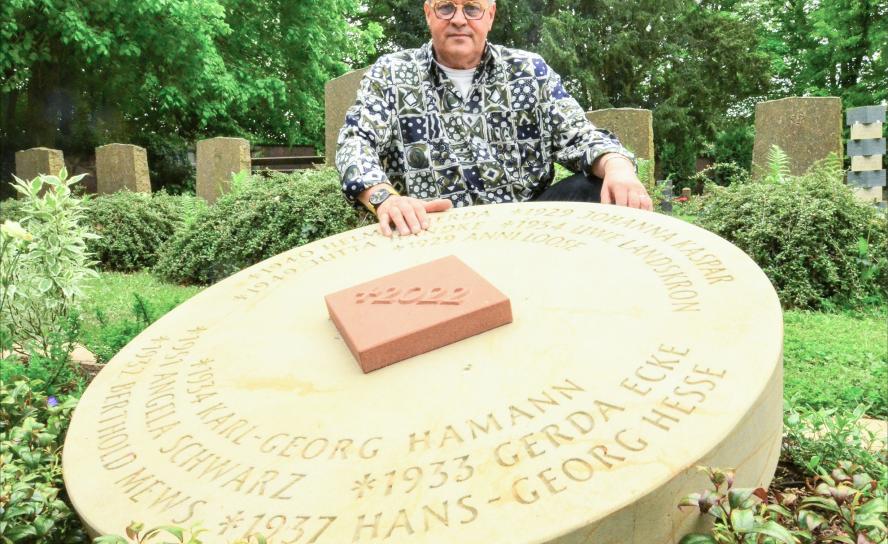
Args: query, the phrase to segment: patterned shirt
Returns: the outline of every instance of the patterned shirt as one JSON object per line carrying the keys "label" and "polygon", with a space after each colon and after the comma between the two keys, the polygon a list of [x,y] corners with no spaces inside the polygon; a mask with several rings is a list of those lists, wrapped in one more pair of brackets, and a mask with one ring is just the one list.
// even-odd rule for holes
{"label": "patterned shirt", "polygon": [[635,160],[611,132],[594,128],[577,102],[566,92],[558,75],[536,54],[487,43],[467,98],[463,97],[434,61],[431,41],[420,48],[383,56],[364,74],[355,104],[346,113],[345,124],[339,133],[336,160],[346,198],[355,205],[358,195],[372,185],[387,182],[402,194],[422,199],[449,198],[455,206],[526,201],[540,194],[554,179],[554,161],[573,171],[590,175],[594,161],[603,153],[616,152]]}

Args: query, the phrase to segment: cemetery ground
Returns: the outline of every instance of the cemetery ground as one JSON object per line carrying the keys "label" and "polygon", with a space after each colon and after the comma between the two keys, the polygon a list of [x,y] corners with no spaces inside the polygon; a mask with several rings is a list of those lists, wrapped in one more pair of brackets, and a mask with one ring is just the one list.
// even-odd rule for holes
{"label": "cemetery ground", "polygon": [[[357,226],[360,222],[342,202],[336,186],[330,184],[329,173],[298,175],[300,189],[292,191],[292,177],[282,176],[264,186],[237,186],[210,208],[195,205],[192,197],[147,196],[122,193],[102,198],[115,204],[120,216],[102,215],[106,239],[133,237],[145,242],[151,233],[163,231],[166,224],[156,213],[143,214],[145,206],[156,204],[163,213],[179,215],[178,234],[168,233],[169,250],[184,257],[176,267],[163,263],[164,256],[138,259],[158,250],[150,244],[122,243],[122,247],[92,246],[106,264],[96,277],[83,279],[83,293],[70,326],[61,327],[68,340],[84,345],[104,363],[150,324],[215,281],[264,257],[261,253],[248,254],[254,242],[271,256],[289,247]],[[813,309],[784,309],[784,444],[770,499],[776,505],[814,490],[803,490],[805,480],[820,476],[818,483],[847,490],[855,473],[866,472],[869,476],[854,479],[874,486],[858,504],[883,505],[888,479],[884,430],[871,431],[860,425],[862,418],[888,420],[888,347],[886,343],[888,300],[869,294],[848,305],[825,299]],[[87,541],[66,501],[59,460],[65,429],[72,410],[87,384],[87,377],[67,360],[67,353],[51,353],[46,357],[33,357],[27,366],[4,360],[0,398],[4,410],[0,438],[3,444],[3,475],[0,520],[4,528],[4,542]],[[677,204],[673,216],[695,223],[705,222],[703,199]],[[836,513],[818,521],[820,534],[843,530],[842,517]],[[781,295],[799,297],[805,289],[778,279],[776,286]],[[864,275],[872,276],[874,255],[861,250],[853,266],[870,267]],[[243,241],[230,228],[240,223],[254,229]],[[107,214],[110,206],[93,202],[87,215]],[[139,216],[151,224],[127,232],[126,226]],[[281,213],[299,216],[297,226],[280,222]],[[710,493],[697,497],[695,505],[724,496]],[[270,212],[258,203],[279,202],[279,210]],[[4,209],[4,220],[21,213],[9,206]],[[132,541],[145,536],[137,526],[129,535]],[[728,476],[715,472],[712,479],[721,485]],[[279,240],[281,230],[297,232],[290,238]],[[257,223],[273,225],[266,232],[256,227]],[[775,537],[771,542],[796,542]],[[211,270],[207,263],[225,264]],[[854,463],[837,469],[842,461]],[[231,238],[228,248],[221,241]]]}

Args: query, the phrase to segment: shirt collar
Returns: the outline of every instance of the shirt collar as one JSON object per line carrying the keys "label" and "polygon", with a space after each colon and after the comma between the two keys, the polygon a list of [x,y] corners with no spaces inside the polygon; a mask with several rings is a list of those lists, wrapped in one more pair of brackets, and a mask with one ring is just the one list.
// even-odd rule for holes
{"label": "shirt collar", "polygon": [[[486,74],[492,75],[496,73],[496,69],[498,65],[497,61],[501,55],[499,48],[488,41],[485,45],[484,51],[476,72],[475,77],[476,81]],[[430,73],[436,82],[444,76],[435,61],[434,52],[431,39],[427,43],[422,46],[420,58],[423,64],[423,68]]]}

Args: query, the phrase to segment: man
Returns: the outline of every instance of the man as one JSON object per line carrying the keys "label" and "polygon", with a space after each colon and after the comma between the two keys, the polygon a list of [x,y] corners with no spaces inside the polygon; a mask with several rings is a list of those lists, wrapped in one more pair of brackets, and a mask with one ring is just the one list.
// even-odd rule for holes
{"label": "man", "polygon": [[[430,226],[430,213],[444,211],[454,206],[540,200],[565,200],[610,203],[651,210],[651,200],[637,176],[633,155],[623,148],[615,136],[590,124],[576,101],[566,93],[559,78],[538,55],[489,44],[486,39],[495,18],[496,0],[425,0],[424,10],[432,41],[422,47],[381,57],[364,76],[355,105],[347,111],[345,126],[340,130],[336,160],[346,198],[354,204],[362,204],[378,215],[381,233],[392,236],[392,224],[401,235],[416,234]],[[552,185],[555,161],[579,174]]]}

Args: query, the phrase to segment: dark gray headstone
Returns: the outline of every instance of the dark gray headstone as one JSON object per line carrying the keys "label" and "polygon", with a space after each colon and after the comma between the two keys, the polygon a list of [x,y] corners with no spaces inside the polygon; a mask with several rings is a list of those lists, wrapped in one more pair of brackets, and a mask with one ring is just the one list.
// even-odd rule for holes
{"label": "dark gray headstone", "polygon": [[846,112],[846,124],[850,126],[856,123],[861,123],[865,124],[870,123],[881,122],[885,120],[886,114],[886,105],[877,105],[875,106],[867,106],[848,109]]}
{"label": "dark gray headstone", "polygon": [[886,138],[881,138],[879,139],[853,140],[849,140],[847,144],[847,154],[850,156],[857,156],[880,155],[885,154],[886,148]]}
{"label": "dark gray headstone", "polygon": [[855,187],[865,188],[882,187],[886,185],[886,170],[878,170],[874,171],[848,172],[848,184]]}

